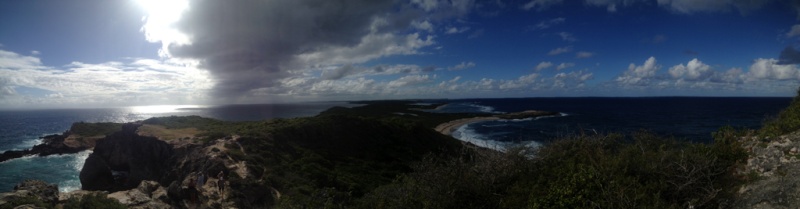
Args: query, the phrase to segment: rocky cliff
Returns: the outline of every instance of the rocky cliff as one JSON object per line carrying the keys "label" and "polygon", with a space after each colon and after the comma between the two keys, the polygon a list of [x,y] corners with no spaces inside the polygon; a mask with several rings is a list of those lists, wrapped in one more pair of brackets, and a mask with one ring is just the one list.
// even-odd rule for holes
{"label": "rocky cliff", "polygon": [[139,185],[142,180],[159,180],[169,166],[166,161],[172,157],[174,152],[171,146],[165,142],[153,137],[141,136],[136,134],[136,130],[141,124],[130,123],[123,125],[122,130],[97,141],[93,153],[89,155],[80,173],[80,181],[84,190],[93,190],[116,191],[131,189]]}

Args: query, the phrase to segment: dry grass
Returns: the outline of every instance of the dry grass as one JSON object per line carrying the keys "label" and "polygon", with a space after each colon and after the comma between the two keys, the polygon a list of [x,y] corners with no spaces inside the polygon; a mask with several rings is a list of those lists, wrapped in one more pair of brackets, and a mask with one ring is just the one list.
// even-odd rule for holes
{"label": "dry grass", "polygon": [[159,138],[161,140],[169,141],[170,140],[185,138],[187,137],[192,138],[201,133],[201,131],[196,128],[169,129],[163,126],[158,125],[145,124],[138,128],[137,133],[143,136],[151,136]]}

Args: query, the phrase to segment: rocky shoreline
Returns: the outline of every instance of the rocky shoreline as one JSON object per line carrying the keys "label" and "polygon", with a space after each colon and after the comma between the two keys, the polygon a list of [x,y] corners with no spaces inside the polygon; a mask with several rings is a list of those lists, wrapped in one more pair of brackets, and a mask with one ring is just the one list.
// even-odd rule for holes
{"label": "rocky shoreline", "polygon": [[66,139],[71,135],[72,135],[70,131],[67,131],[61,134],[50,135],[42,137],[42,143],[34,146],[30,149],[20,150],[12,150],[3,152],[0,156],[0,162],[32,155],[36,155],[41,156],[68,154],[77,153],[91,148],[90,146],[82,144],[75,146],[71,146],[65,143]]}
{"label": "rocky shoreline", "polygon": [[[3,154],[5,160],[32,155],[45,155],[74,153],[93,148],[80,173],[81,190],[58,194],[58,186],[37,180],[28,180],[15,187],[13,192],[0,193],[0,205],[32,197],[54,205],[63,204],[69,199],[74,197],[78,198],[92,194],[114,199],[130,208],[217,208],[235,206],[235,199],[226,199],[224,193],[217,190],[216,174],[221,172],[227,175],[234,173],[240,178],[247,178],[248,172],[245,162],[238,162],[227,156],[224,152],[231,144],[237,144],[237,137],[228,137],[204,142],[198,138],[161,139],[157,136],[140,135],[139,128],[144,125],[140,123],[125,123],[119,131],[92,142],[93,147],[86,143],[76,147],[67,146],[70,137],[76,138],[72,131],[44,137],[43,143],[28,150],[7,152]],[[189,185],[197,185],[191,180],[202,172],[207,176],[206,181],[202,184],[196,197],[202,200],[194,202],[189,201],[191,192]],[[47,191],[40,195],[38,191]]]}

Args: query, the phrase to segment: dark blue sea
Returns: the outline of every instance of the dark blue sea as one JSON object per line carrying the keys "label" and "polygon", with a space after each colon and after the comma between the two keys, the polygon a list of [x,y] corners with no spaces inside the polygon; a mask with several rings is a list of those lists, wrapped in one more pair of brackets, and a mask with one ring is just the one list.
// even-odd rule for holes
{"label": "dark blue sea", "polygon": [[[132,122],[153,117],[174,115],[179,116],[196,115],[232,121],[250,121],[277,118],[287,118],[313,116],[324,110],[334,106],[356,106],[343,102],[316,102],[314,103],[283,104],[237,105],[215,106],[144,106],[120,108],[94,109],[25,110],[0,110],[0,151],[28,149],[41,142],[39,138],[46,135],[61,133],[69,129],[72,123],[81,121],[88,122]],[[80,183],[78,177],[84,161],[91,151],[85,151],[77,154],[55,155],[44,157],[25,157],[0,163],[0,192],[12,191],[14,185],[26,179],[39,179],[58,184],[61,191],[69,191],[80,189]]]}
{"label": "dark blue sea", "polygon": [[[483,146],[500,150],[509,145],[525,145],[538,146],[559,137],[579,132],[600,133],[628,132],[645,129],[657,134],[671,136],[698,142],[711,142],[711,133],[724,125],[747,128],[758,128],[766,118],[773,117],[791,102],[791,98],[710,98],[688,97],[660,97],[656,98],[554,98],[445,100],[433,101],[450,103],[438,111],[445,112],[490,112],[497,113],[530,110],[540,110],[561,112],[559,116],[530,119],[479,122],[463,126],[453,133],[454,137]],[[160,116],[183,115],[195,115],[233,121],[244,121],[311,116],[333,106],[357,106],[341,102],[318,103],[211,106],[153,106],[101,109],[24,110],[10,111],[0,111],[0,151],[29,148],[39,143],[38,138],[45,135],[60,133],[68,129],[73,122],[130,122]],[[39,179],[58,184],[61,191],[69,191],[81,188],[77,177],[90,150],[82,153],[47,157],[28,157],[0,163],[0,192],[11,190],[15,184],[25,179]]]}
{"label": "dark blue sea", "polygon": [[510,145],[519,145],[538,146],[567,135],[583,133],[591,134],[626,133],[642,130],[664,136],[671,136],[683,140],[706,143],[713,141],[711,133],[724,126],[755,129],[759,128],[765,120],[775,116],[791,102],[791,98],[736,98],[682,97],[650,97],[646,98],[545,98],[497,99],[447,100],[449,104],[438,110],[444,112],[492,112],[496,113],[517,112],[527,110],[539,110],[560,112],[559,116],[549,117],[478,122],[463,126],[453,133],[454,137],[481,146],[501,150]]}

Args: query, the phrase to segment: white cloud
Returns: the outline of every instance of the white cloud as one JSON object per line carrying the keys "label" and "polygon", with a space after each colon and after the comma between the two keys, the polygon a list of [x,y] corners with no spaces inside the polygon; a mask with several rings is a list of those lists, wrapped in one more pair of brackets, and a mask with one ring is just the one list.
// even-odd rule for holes
{"label": "white cloud", "polygon": [[568,68],[573,67],[576,65],[573,63],[562,63],[560,64],[556,67],[557,72],[558,71]]}
{"label": "white cloud", "polygon": [[445,32],[445,34],[456,34],[465,32],[469,30],[471,28],[467,27],[463,27],[461,28],[455,27],[448,27]]}
{"label": "white cloud", "polygon": [[540,30],[549,28],[555,25],[561,24],[565,22],[566,19],[562,17],[557,17],[559,18],[555,18],[547,20],[541,21],[536,25],[535,24],[534,29],[536,29]]}
{"label": "white cloud", "polygon": [[561,32],[557,34],[562,38],[562,40],[569,42],[573,42],[578,40],[570,33],[566,32]]}
{"label": "white cloud", "polygon": [[650,85],[651,79],[655,76],[657,71],[662,67],[657,65],[655,57],[650,57],[640,66],[638,66],[633,63],[631,63],[626,71],[621,75],[613,80],[622,86],[645,86]]}
{"label": "white cloud", "polygon": [[32,55],[41,55],[41,52],[36,50],[33,50],[29,53]]}
{"label": "white cloud", "polygon": [[[11,52],[0,50],[0,60],[11,58],[19,58],[19,62],[0,62],[0,88],[0,93],[4,99],[0,101],[0,105],[8,107],[30,107],[59,105],[66,107],[107,106],[157,104],[195,104],[207,101],[206,93],[214,83],[206,71],[200,70],[189,62],[173,60],[130,59],[125,62],[110,62],[95,64],[76,62],[57,68],[42,65],[37,59],[30,58]],[[31,93],[21,94],[14,89],[21,87],[36,89],[39,93]]]}
{"label": "white cloud", "polygon": [[692,81],[701,80],[707,79],[714,74],[709,65],[703,63],[696,58],[689,61],[686,65],[680,64],[672,67],[667,71],[672,77],[677,79],[680,78]]}
{"label": "white cloud", "polygon": [[590,58],[594,56],[595,54],[591,52],[583,51],[581,51],[576,53],[576,58]]}
{"label": "white cloud", "polygon": [[680,13],[688,14],[700,12],[724,12],[733,9],[738,9],[742,14],[760,8],[769,1],[753,1],[731,0],[657,0],[658,4],[668,8],[673,11]]}
{"label": "white cloud", "polygon": [[439,0],[412,0],[411,2],[417,5],[422,8],[426,11],[430,11],[434,10],[438,8],[440,3]]}
{"label": "white cloud", "polygon": [[541,11],[548,8],[553,5],[563,3],[563,0],[532,0],[527,3],[523,4],[520,8],[524,10],[528,10],[535,9],[538,11]]}
{"label": "white cloud", "polygon": [[477,65],[473,62],[461,62],[460,64],[450,67],[448,67],[448,70],[454,71],[455,70],[461,70],[471,68]]}
{"label": "white cloud", "polygon": [[40,69],[43,67],[41,61],[38,57],[28,56],[21,55],[13,52],[8,51],[0,50],[0,69]]}
{"label": "white cloud", "polygon": [[792,26],[792,27],[788,33],[785,35],[788,37],[800,36],[800,24],[799,24]]}
{"label": "white cloud", "polygon": [[540,71],[547,68],[552,67],[554,64],[550,62],[544,61],[546,62],[540,62],[535,68],[536,71]]}
{"label": "white cloud", "polygon": [[428,21],[426,20],[421,22],[417,21],[412,21],[411,25],[415,28],[424,31],[428,31],[426,32],[432,33],[434,32],[434,28],[432,24]]}
{"label": "white cloud", "polygon": [[565,47],[560,47],[552,50],[548,52],[548,55],[556,55],[564,53],[568,53],[568,52],[572,51],[572,46],[567,46]]}
{"label": "white cloud", "polygon": [[[433,80],[431,76],[427,75],[408,75],[389,82],[388,87],[401,87],[420,84],[424,83],[428,83]],[[434,79],[436,77],[434,76],[433,76]]]}
{"label": "white cloud", "polygon": [[800,73],[797,65],[779,65],[778,60],[774,59],[768,59],[760,58],[755,60],[753,64],[750,66],[749,71],[747,75],[749,79],[778,80],[800,80]]}

